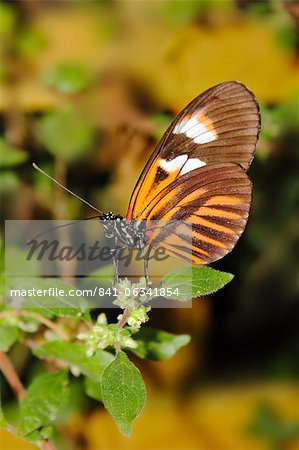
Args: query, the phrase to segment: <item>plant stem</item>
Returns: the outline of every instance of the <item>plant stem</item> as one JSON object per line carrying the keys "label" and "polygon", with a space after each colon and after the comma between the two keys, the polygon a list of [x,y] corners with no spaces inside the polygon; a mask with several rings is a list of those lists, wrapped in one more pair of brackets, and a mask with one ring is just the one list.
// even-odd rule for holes
{"label": "plant stem", "polygon": [[25,391],[23,386],[10,360],[6,354],[2,352],[0,352],[0,369],[16,396],[18,400],[18,401],[22,401],[24,397]]}
{"label": "plant stem", "polygon": [[69,341],[69,336],[56,324],[50,320],[38,313],[33,312],[29,311],[19,310],[12,310],[8,311],[4,311],[0,313],[0,318],[3,317],[17,316],[17,317],[21,316],[30,317],[34,319],[35,319],[41,323],[46,326],[64,339]]}
{"label": "plant stem", "polygon": [[126,323],[131,313],[131,311],[127,308],[125,308],[125,309],[120,320],[118,321],[118,325],[117,323],[119,329],[122,329]]}
{"label": "plant stem", "polygon": [[55,450],[56,448],[53,443],[52,441],[48,440],[44,441],[43,440],[42,447],[45,450]]}
{"label": "plant stem", "polygon": [[13,426],[9,425],[6,425],[4,428],[5,430],[15,435],[16,435],[17,431],[16,430]]}

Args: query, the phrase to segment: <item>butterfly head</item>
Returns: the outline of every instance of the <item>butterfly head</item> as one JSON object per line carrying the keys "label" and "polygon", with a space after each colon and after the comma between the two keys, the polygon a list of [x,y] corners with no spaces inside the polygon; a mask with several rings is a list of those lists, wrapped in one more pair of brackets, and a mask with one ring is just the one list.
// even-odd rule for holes
{"label": "butterfly head", "polygon": [[105,213],[99,217],[100,222],[103,227],[106,237],[113,237],[115,234],[116,224],[120,222],[125,220],[123,216],[117,215],[110,211]]}
{"label": "butterfly head", "polygon": [[106,222],[116,220],[121,221],[119,220],[124,220],[124,217],[120,216],[121,215],[116,215],[112,212],[111,211],[109,212],[103,213],[99,218],[100,221],[105,223]]}

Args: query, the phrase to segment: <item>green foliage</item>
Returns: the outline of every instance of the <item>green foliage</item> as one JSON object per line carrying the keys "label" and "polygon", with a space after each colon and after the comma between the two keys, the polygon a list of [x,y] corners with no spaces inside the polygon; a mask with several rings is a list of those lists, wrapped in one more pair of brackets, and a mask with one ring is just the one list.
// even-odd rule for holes
{"label": "green foliage", "polygon": [[214,9],[222,9],[226,10],[232,8],[232,1],[230,0],[213,2],[208,0],[187,0],[183,1],[153,2],[154,6],[149,3],[149,9],[152,14],[157,16],[165,22],[178,27],[194,22]]}
{"label": "green foliage", "polygon": [[60,64],[55,67],[51,69],[45,74],[44,79],[45,82],[48,86],[56,89],[60,92],[64,94],[75,94],[80,92],[84,90],[89,87],[92,81],[92,77],[90,72],[85,66],[74,63],[68,63],[70,64],[63,63],[65,64]]}
{"label": "green foliage", "polygon": [[10,193],[18,188],[20,182],[16,174],[12,170],[8,170],[20,165],[25,162],[28,158],[28,154],[23,150],[17,149],[8,144],[4,138],[0,138],[0,169],[6,169],[3,171],[1,171],[0,193],[6,194]]}
{"label": "green foliage", "polygon": [[1,406],[0,404],[0,429],[5,427],[6,425],[6,420],[5,420]]}
{"label": "green foliage", "polygon": [[[117,197],[118,206],[123,209],[126,193],[119,190],[124,173],[132,179],[141,162],[144,145],[152,146],[151,138],[159,140],[181,104],[204,88],[223,79],[242,78],[264,104],[262,108],[262,132],[256,160],[249,172],[255,188],[252,219],[245,239],[224,263],[238,271],[238,281],[222,305],[216,306],[212,327],[218,330],[212,338],[211,359],[225,371],[222,356],[230,348],[237,367],[240,362],[239,354],[248,332],[255,351],[245,359],[247,364],[258,361],[285,379],[295,376],[297,361],[293,354],[293,300],[298,290],[297,277],[298,199],[299,185],[297,164],[298,94],[285,101],[295,84],[296,43],[293,1],[271,0],[256,2],[195,0],[191,1],[140,2],[132,7],[116,2],[93,2],[90,22],[85,13],[87,2],[72,0],[61,16],[61,5],[51,7],[50,13],[37,2],[22,3],[5,0],[0,5],[0,30],[2,63],[0,69],[0,80],[7,93],[0,102],[5,124],[2,136],[16,138],[23,150],[10,146],[4,138],[0,139],[1,193],[9,194],[6,210],[11,217],[46,218],[63,209],[73,217],[81,215],[81,204],[72,198],[53,198],[53,184],[38,172],[34,173],[26,162],[31,155],[38,155],[46,171],[53,173],[57,158],[63,160],[70,168],[65,175],[75,192],[86,189],[83,196],[92,199]],[[38,372],[66,365],[73,374],[82,376],[71,381],[79,392],[101,401],[101,375],[119,349],[143,358],[161,360],[169,358],[190,341],[190,337],[142,327],[150,315],[141,298],[121,298],[117,300],[123,310],[128,304],[132,309],[124,327],[107,321],[104,325],[89,316],[85,299],[64,296],[26,298],[23,303],[24,309],[9,311],[4,303],[0,307],[5,316],[0,319],[0,350],[7,352],[18,339],[21,343],[11,353],[24,381],[28,380],[26,369],[30,366],[29,379]],[[167,275],[162,282],[162,287],[179,288],[181,302],[216,291],[233,276],[197,267],[188,281],[188,269]],[[271,448],[280,448],[298,434],[298,425],[280,418],[270,407],[262,407],[256,413],[252,429],[259,440],[271,439]],[[57,280],[32,280],[25,287],[25,280],[6,279],[8,287],[62,288],[67,294],[68,286]],[[97,159],[85,157],[95,137],[94,123],[101,123],[105,139],[97,151]],[[94,274],[84,282],[110,287],[114,272],[112,265],[99,270],[99,278],[93,281]],[[281,356],[272,370],[272,352],[262,361],[261,354],[269,341],[273,346],[277,335]],[[9,266],[19,269],[22,277],[22,254],[15,249],[5,249]],[[25,438],[46,439],[53,430],[49,422],[28,433]],[[94,74],[86,70],[94,57],[101,76],[100,84],[93,86]],[[80,45],[63,48],[79,28]],[[17,406],[10,417],[5,404],[5,419],[15,425]],[[29,310],[42,315],[45,320],[40,322],[25,315]],[[128,77],[118,76],[117,69],[124,63]],[[31,350],[38,344],[36,351],[47,364],[31,356]],[[259,43],[259,52],[251,44],[255,34]],[[38,278],[38,267],[31,266],[31,273]],[[48,341],[64,336],[71,341]],[[31,127],[36,122],[36,141]],[[83,403],[77,403],[72,409],[78,411]],[[113,58],[108,54],[121,57],[121,64]],[[157,72],[154,64],[147,63],[159,60]],[[161,114],[147,117],[159,109]],[[114,38],[113,47],[105,45]],[[13,298],[12,304],[17,305],[19,298]],[[85,333],[84,344],[78,337]],[[242,359],[242,371],[248,373]],[[2,396],[10,402],[11,394]],[[4,421],[0,408],[0,425]],[[102,116],[108,104],[107,117]],[[266,336],[264,346],[258,344]],[[266,61],[262,71],[260,61]]]}
{"label": "green foliage", "polygon": [[271,9],[270,2],[262,1],[258,2],[255,2],[251,4],[248,5],[247,9],[247,13],[253,16],[259,18],[257,17],[263,18],[268,15],[271,11]]}
{"label": "green foliage", "polygon": [[140,413],[143,408],[146,398],[146,389],[140,372],[129,360],[124,352],[118,352],[114,360],[104,371],[101,384],[103,401],[104,405],[107,410],[113,417],[121,430],[125,435],[129,436],[132,422]]}
{"label": "green foliage", "polygon": [[46,40],[41,30],[31,27],[27,27],[22,29],[18,36],[16,44],[17,51],[20,56],[25,59],[29,59],[34,57],[44,48],[46,44]]}
{"label": "green foliage", "polygon": [[36,126],[36,135],[38,140],[53,156],[57,156],[67,162],[71,162],[80,158],[91,148],[95,135],[94,128],[87,114],[80,111],[74,107],[69,106],[62,109],[48,113],[38,120]]}
{"label": "green foliage", "polygon": [[34,354],[38,357],[43,359],[58,360],[65,362],[75,370],[78,374],[80,372],[89,377],[94,381],[99,381],[103,371],[108,364],[113,360],[113,355],[103,350],[96,351],[92,356],[88,356],[86,350],[86,346],[82,344],[60,341],[54,341],[52,342],[48,342],[38,347],[34,350]]}
{"label": "green foliage", "polygon": [[165,131],[170,124],[171,122],[171,116],[167,114],[163,114],[159,113],[161,114],[155,114],[152,118],[152,119],[154,126],[154,136],[157,141],[159,141],[162,137],[165,132]]}
{"label": "green foliage", "polygon": [[295,131],[298,127],[298,113],[299,91],[297,91],[289,100],[282,105],[275,107],[267,107],[261,104],[261,118],[263,125],[261,132],[261,140],[266,142],[273,141],[277,141],[277,139],[282,137],[288,131]]}
{"label": "green foliage", "polygon": [[192,266],[192,277],[189,266],[182,266],[170,272],[161,280],[160,287],[174,289],[178,288],[179,292],[179,296],[173,297],[177,300],[184,302],[190,300],[190,294],[194,297],[198,297],[211,294],[215,292],[223,287],[232,280],[233,275],[229,273],[221,272],[211,268],[200,266]]}
{"label": "green foliage", "polygon": [[36,433],[45,427],[47,428],[46,432],[49,431],[48,427],[57,417],[60,411],[64,406],[68,398],[68,384],[67,373],[64,371],[60,371],[55,373],[39,375],[34,380],[27,390],[24,399],[21,404],[19,421],[18,426],[18,433],[22,438],[31,435],[32,440],[40,440],[45,437],[44,434]]}
{"label": "green foliage", "polygon": [[[86,301],[83,297],[77,296],[72,296],[68,295],[69,290],[74,288],[61,280],[49,278],[47,279],[41,278],[6,278],[6,287],[10,289],[33,290],[33,289],[43,291],[43,295],[38,295],[22,298],[21,307],[31,311],[35,311],[48,317],[60,316],[65,317],[82,318],[86,320],[90,318],[88,310],[88,306]],[[53,295],[49,295],[49,289],[53,289]]]}
{"label": "green foliage", "polygon": [[20,182],[16,174],[10,171],[6,171],[1,173],[0,193],[3,194],[8,194],[16,190],[19,186]]}
{"label": "green foliage", "polygon": [[[133,420],[140,414],[146,400],[146,389],[140,372],[122,350],[130,351],[139,357],[159,361],[168,359],[175,355],[178,350],[190,342],[190,335],[177,335],[153,328],[142,329],[142,325],[149,319],[148,314],[151,308],[144,305],[150,298],[141,291],[145,288],[145,280],[141,279],[137,284],[123,278],[115,287],[119,292],[118,301],[124,312],[118,316],[118,323],[109,323],[105,314],[101,312],[94,323],[90,318],[85,300],[81,297],[76,298],[66,295],[70,286],[58,279],[25,278],[15,279],[7,277],[7,283],[10,288],[30,290],[34,288],[47,291],[52,288],[62,289],[64,295],[38,297],[30,298],[30,303],[25,299],[22,305],[27,310],[18,310],[17,314],[10,317],[7,308],[3,320],[3,350],[8,350],[18,337],[19,328],[25,332],[38,332],[40,315],[46,317],[47,321],[40,320],[42,324],[50,326],[51,333],[43,335],[47,341],[33,349],[33,353],[37,358],[64,363],[75,377],[84,376],[84,388],[86,395],[98,401],[102,401],[105,407],[115,420],[119,428],[125,435],[129,436]],[[53,422],[58,416],[62,418],[61,405],[67,403],[63,396],[67,396],[66,386],[66,371],[54,374],[38,376],[27,390],[25,399],[22,403],[18,433],[29,441],[47,440],[53,431]],[[161,287],[178,288],[180,292],[179,301],[190,300],[191,295],[195,297],[214,292],[232,279],[232,274],[218,272],[210,268],[184,266],[173,271],[163,278]],[[77,332],[69,330],[66,334],[60,323],[49,325],[50,320],[58,320],[62,317],[69,317],[73,327],[77,325]],[[39,316],[29,317],[33,324],[24,322],[27,312],[38,312]],[[62,330],[68,338],[82,340],[84,344],[63,339]],[[132,293],[128,299],[122,291],[124,286],[129,288]],[[79,317],[85,321],[82,329],[78,322]],[[40,397],[46,392],[46,396],[40,401]],[[52,303],[44,304],[45,298]],[[103,350],[108,346],[112,351]]]}
{"label": "green foliage", "polygon": [[23,150],[17,149],[11,146],[2,138],[0,138],[0,166],[1,168],[12,167],[19,165],[25,162],[28,158],[28,153],[27,153]]}
{"label": "green foliage", "polygon": [[84,380],[84,385],[86,394],[90,397],[96,400],[101,401],[102,401],[102,396],[101,385],[100,383],[95,381],[88,377],[85,377]]}
{"label": "green foliage", "polygon": [[182,347],[186,345],[190,342],[190,335],[177,335],[160,330],[155,329],[151,328],[143,328],[133,337],[138,344],[137,348],[130,350],[135,354],[141,358],[151,359],[160,361],[163,360],[168,359],[175,355],[178,350]]}
{"label": "green foliage", "polygon": [[108,324],[106,316],[103,312],[98,317],[95,325],[89,330],[85,332],[82,332],[77,335],[77,338],[86,342],[86,352],[87,356],[91,356],[99,349],[104,349],[109,346],[113,347],[122,348],[134,348],[136,345],[135,341],[131,338],[131,334],[129,330],[125,328],[121,328],[116,324]]}
{"label": "green foliage", "polygon": [[16,341],[18,339],[19,335],[19,331],[18,327],[12,325],[2,324],[0,321],[0,334],[1,338],[0,343],[0,351],[2,351],[7,352]]}
{"label": "green foliage", "polygon": [[[145,303],[149,300],[148,295],[140,295],[141,291],[146,289],[146,280],[143,276],[138,282],[134,283],[126,278],[120,280],[116,285],[119,293],[117,297],[112,303],[118,306],[123,309],[127,308],[134,311],[138,309]],[[131,295],[125,295],[128,289]]]}
{"label": "green foliage", "polygon": [[281,448],[282,445],[286,444],[292,440],[299,436],[299,422],[291,421],[284,421],[279,418],[275,412],[269,405],[265,403],[261,403],[258,407],[255,414],[253,421],[248,430],[250,434],[261,437],[269,439],[271,441],[273,448]]}
{"label": "green foliage", "polygon": [[292,51],[296,48],[297,36],[297,32],[296,30],[295,23],[290,22],[285,24],[278,30],[277,35],[277,40],[279,45],[283,48],[287,50]]}
{"label": "green foliage", "polygon": [[88,274],[88,280],[89,278],[94,279],[92,278],[97,279],[97,283],[101,283],[101,287],[111,287],[112,284],[114,279],[114,274],[115,270],[113,264],[107,264]]}
{"label": "green foliage", "polygon": [[39,269],[37,261],[33,259],[27,261],[26,260],[28,253],[27,251],[14,246],[7,246],[5,250],[5,274],[7,278],[7,284],[11,283],[8,276],[16,274],[20,276],[24,275],[24,261],[26,261],[26,265],[26,271],[32,276],[39,276]]}
{"label": "green foliage", "polygon": [[16,17],[14,9],[9,5],[2,2],[1,1],[0,8],[0,35],[1,37],[5,37],[10,34],[11,34],[15,27],[16,23]]}

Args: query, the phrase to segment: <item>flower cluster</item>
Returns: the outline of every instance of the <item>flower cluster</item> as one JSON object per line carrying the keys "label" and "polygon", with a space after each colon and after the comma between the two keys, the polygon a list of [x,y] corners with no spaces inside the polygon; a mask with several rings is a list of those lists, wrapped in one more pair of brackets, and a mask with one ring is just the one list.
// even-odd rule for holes
{"label": "flower cluster", "polygon": [[77,336],[78,339],[86,342],[87,349],[86,354],[90,357],[99,349],[104,349],[110,346],[118,348],[136,348],[137,344],[131,337],[131,333],[129,329],[125,328],[120,329],[117,324],[108,324],[106,315],[102,312],[97,319],[96,325],[91,329],[85,332],[80,332]]}
{"label": "flower cluster", "polygon": [[130,281],[126,278],[120,280],[115,286],[118,292],[118,296],[113,302],[114,305],[118,306],[123,309],[129,309],[131,312],[136,310],[145,303],[147,303],[151,298],[146,294],[147,286],[145,277],[141,277],[138,283],[134,283]]}

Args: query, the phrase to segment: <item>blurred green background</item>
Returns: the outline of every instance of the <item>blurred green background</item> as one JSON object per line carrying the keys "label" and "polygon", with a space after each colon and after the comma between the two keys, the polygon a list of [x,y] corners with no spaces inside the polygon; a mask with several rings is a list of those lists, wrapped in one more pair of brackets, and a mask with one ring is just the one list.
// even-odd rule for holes
{"label": "blurred green background", "polygon": [[[163,362],[137,361],[145,377],[148,389],[148,402],[142,415],[135,423],[131,439],[121,437],[112,420],[100,406],[84,397],[80,380],[73,380],[72,399],[58,426],[61,430],[60,445],[62,449],[153,450],[227,450],[299,449],[298,424],[298,302],[299,280],[299,141],[298,125],[299,3],[295,1],[216,0],[212,1],[64,1],[23,0],[1,2],[0,9],[1,60],[0,83],[1,140],[0,145],[2,225],[5,219],[70,219],[87,217],[90,213],[81,203],[55,186],[31,167],[34,160],[65,185],[101,209],[125,214],[131,191],[146,160],[174,115],[199,93],[217,83],[227,80],[239,80],[253,90],[261,106],[262,130],[256,156],[249,173],[254,185],[254,201],[248,225],[235,250],[213,267],[234,273],[235,280],[215,297],[195,300],[192,309],[152,310],[150,324],[174,332],[191,333],[193,342],[171,360]],[[11,356],[25,384],[41,368],[22,346],[14,346]],[[2,431],[0,441],[2,449],[24,449],[32,447]],[[9,406],[7,414],[14,415],[13,396],[3,382],[3,398]]]}

